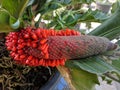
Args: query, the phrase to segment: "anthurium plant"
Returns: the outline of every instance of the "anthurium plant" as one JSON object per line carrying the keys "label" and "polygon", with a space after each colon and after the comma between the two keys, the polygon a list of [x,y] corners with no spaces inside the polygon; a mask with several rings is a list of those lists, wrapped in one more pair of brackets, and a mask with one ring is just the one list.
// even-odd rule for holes
{"label": "anthurium plant", "polygon": [[[120,62],[119,58],[120,58],[119,46],[120,22],[119,18],[120,14],[120,3],[119,1],[115,3],[113,9],[113,13],[109,14],[105,14],[98,10],[92,10],[92,8],[87,10],[83,10],[83,4],[87,4],[89,6],[94,0],[52,0],[10,0],[1,0],[0,3],[1,7],[0,8],[0,32],[2,43],[0,49],[2,53],[0,53],[1,60],[0,68],[1,66],[2,70],[0,74],[0,78],[1,88],[5,89],[16,89],[21,86],[21,90],[28,90],[28,88],[31,90],[36,90],[36,88],[33,89],[34,83],[36,79],[34,77],[41,72],[40,68],[43,69],[42,67],[48,68],[52,68],[51,70],[54,74],[53,68],[58,69],[61,74],[65,79],[69,85],[70,90],[95,90],[95,85],[99,83],[98,77],[101,77],[108,82],[113,80],[119,82],[120,82]],[[75,28],[76,24],[82,23],[83,22],[87,24],[93,22],[98,22],[102,24],[87,34],[79,31]],[[25,82],[26,76],[29,76],[30,71],[31,73],[35,72],[32,79],[31,82]],[[12,69],[16,72],[7,72],[7,70]],[[117,43],[110,42],[116,38]],[[22,86],[27,86],[26,88],[22,88]],[[19,75],[15,74],[19,71]],[[35,20],[36,16],[39,19]]]}

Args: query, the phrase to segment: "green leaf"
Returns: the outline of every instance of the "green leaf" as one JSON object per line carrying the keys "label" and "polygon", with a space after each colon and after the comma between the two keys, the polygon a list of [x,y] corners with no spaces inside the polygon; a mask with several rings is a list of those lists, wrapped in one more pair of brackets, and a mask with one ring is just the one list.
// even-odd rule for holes
{"label": "green leaf", "polygon": [[114,28],[103,33],[98,36],[103,36],[109,38],[111,40],[119,37],[120,33],[120,26],[118,26]]}
{"label": "green leaf", "polygon": [[1,25],[0,23],[0,33],[4,32],[2,33],[7,32],[13,31],[13,29],[8,25],[5,24]]}
{"label": "green leaf", "polygon": [[104,22],[99,26],[91,32],[88,34],[90,35],[103,36],[109,38],[111,40],[119,36],[120,32],[119,28],[120,30],[120,4],[118,8],[116,11],[109,19]]}
{"label": "green leaf", "polygon": [[[69,28],[73,27],[77,24],[75,23],[84,22],[94,22],[92,21],[97,22],[102,22],[108,19],[110,17],[105,14],[97,10],[95,11],[93,11],[89,9],[88,11],[82,14],[81,15],[80,11],[75,12],[77,11],[75,10],[64,10],[60,13],[54,17],[51,23],[55,23],[51,25],[55,26],[56,24],[56,27],[60,27],[60,29],[62,29],[66,27]],[[53,16],[51,13],[51,18]],[[48,17],[46,15],[43,17]],[[61,25],[62,23],[62,27]]]}
{"label": "green leaf", "polygon": [[3,9],[0,9],[0,24],[8,24],[9,20],[9,16],[8,12]]}
{"label": "green leaf", "polygon": [[72,2],[71,0],[63,0],[64,2],[64,3],[68,4]]}
{"label": "green leaf", "polygon": [[84,13],[80,19],[80,21],[91,22],[93,21],[98,22],[102,22],[108,19],[110,17],[108,16],[102,12],[98,10],[92,11],[94,10],[89,9],[86,13]]}
{"label": "green leaf", "polygon": [[119,6],[119,5],[120,4],[118,0],[117,2],[113,3],[111,12],[114,13]]}
{"label": "green leaf", "polygon": [[8,11],[10,15],[11,15],[15,18],[18,19],[23,13],[25,9],[25,8],[27,5],[29,1],[30,0],[2,0],[1,4],[2,2],[2,8],[3,8],[7,11]]}
{"label": "green leaf", "polygon": [[109,64],[100,57],[99,56],[96,56],[92,57],[84,59],[72,61],[67,62],[70,63],[72,63],[72,65],[78,68],[82,69],[91,73],[98,74],[96,75],[101,75],[107,72],[117,71],[113,66]]}
{"label": "green leaf", "polygon": [[98,75],[93,74],[81,69],[80,67],[79,69],[74,67],[72,63],[68,62],[67,61],[66,66],[69,70],[69,73],[71,80],[72,83],[76,89],[77,90],[95,90],[95,85],[98,84],[99,84],[99,82],[97,76]]}
{"label": "green leaf", "polygon": [[0,5],[1,3],[0,14],[0,32],[9,32],[14,30],[18,28],[19,28],[20,24],[20,21],[19,20],[22,15],[23,14],[25,9],[27,5],[29,0],[1,0]]}
{"label": "green leaf", "polygon": [[46,2],[44,6],[41,8],[40,9],[38,12],[39,13],[43,14],[41,15],[48,13],[49,15],[50,12],[62,7],[65,5],[67,5],[61,1],[57,0],[51,0],[50,2]]}
{"label": "green leaf", "polygon": [[62,7],[66,7],[67,6],[76,4],[81,3],[87,3],[87,4],[92,2],[93,1],[95,0],[50,0],[52,1],[47,1],[43,7],[38,9],[39,11],[37,12],[42,14],[42,15],[46,13],[48,13]]}
{"label": "green leaf", "polygon": [[14,29],[15,29],[19,28],[20,24],[19,18],[17,21],[14,17],[11,16],[9,22],[10,26]]}
{"label": "green leaf", "polygon": [[117,43],[120,47],[120,40],[118,40]]}
{"label": "green leaf", "polygon": [[94,0],[72,0],[72,2],[77,3],[90,3],[96,1]]}
{"label": "green leaf", "polygon": [[120,73],[120,59],[118,60],[114,60],[113,59],[112,64]]}
{"label": "green leaf", "polygon": [[10,17],[8,13],[8,12],[3,9],[0,9],[0,32],[8,32],[13,30],[9,25],[9,21]]}

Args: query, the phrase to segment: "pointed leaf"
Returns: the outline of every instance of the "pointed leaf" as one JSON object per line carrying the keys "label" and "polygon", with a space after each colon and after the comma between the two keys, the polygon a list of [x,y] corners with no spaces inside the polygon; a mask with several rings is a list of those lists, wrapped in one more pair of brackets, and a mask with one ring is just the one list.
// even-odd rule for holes
{"label": "pointed leaf", "polygon": [[73,63],[72,64],[72,65],[78,68],[82,69],[91,73],[98,74],[96,75],[101,75],[107,72],[117,71],[113,66],[109,64],[100,57],[98,56],[94,57],[92,57],[80,60],[72,61],[68,61],[69,64]]}
{"label": "pointed leaf", "polygon": [[120,4],[118,8],[116,11],[109,19],[104,22],[99,26],[91,32],[88,34],[90,35],[103,36],[109,38],[111,40],[119,36],[120,32]]}

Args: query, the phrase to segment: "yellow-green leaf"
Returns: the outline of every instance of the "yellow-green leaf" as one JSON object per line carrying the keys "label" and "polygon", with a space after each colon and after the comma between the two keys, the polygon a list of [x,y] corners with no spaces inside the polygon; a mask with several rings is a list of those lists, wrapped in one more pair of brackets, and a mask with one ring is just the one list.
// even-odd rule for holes
{"label": "yellow-green leaf", "polygon": [[2,0],[2,8],[3,8],[9,12],[10,14],[11,15],[16,18],[19,18],[23,13],[29,1],[30,0]]}

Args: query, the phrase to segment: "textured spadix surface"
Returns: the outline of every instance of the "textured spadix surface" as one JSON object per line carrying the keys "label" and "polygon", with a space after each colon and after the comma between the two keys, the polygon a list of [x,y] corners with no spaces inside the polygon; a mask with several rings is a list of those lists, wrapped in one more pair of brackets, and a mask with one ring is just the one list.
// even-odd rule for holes
{"label": "textured spadix surface", "polygon": [[115,45],[110,42],[107,38],[101,37],[90,36],[86,35],[82,35],[78,32],[73,30],[69,30],[69,29],[59,31],[51,30],[47,30],[39,28],[35,29],[29,28],[25,28],[27,29],[23,29],[18,32],[10,32],[6,38],[6,45],[8,50],[10,50],[10,55],[13,59],[22,64],[24,64],[32,66],[53,66],[64,65],[66,60],[74,59],[78,59],[87,57],[92,55],[96,55],[104,52],[108,50],[111,50],[115,48]]}

